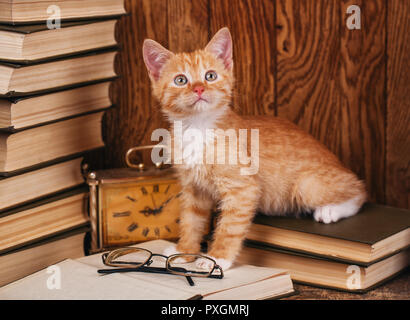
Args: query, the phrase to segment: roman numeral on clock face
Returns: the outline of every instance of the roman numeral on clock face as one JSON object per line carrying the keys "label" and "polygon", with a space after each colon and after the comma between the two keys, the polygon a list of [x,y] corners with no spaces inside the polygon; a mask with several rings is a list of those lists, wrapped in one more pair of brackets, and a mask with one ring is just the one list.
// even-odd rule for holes
{"label": "roman numeral on clock face", "polygon": [[115,212],[113,213],[113,217],[124,217],[129,216],[131,215],[131,211],[126,211],[122,212]]}
{"label": "roman numeral on clock face", "polygon": [[146,238],[150,230],[148,229],[150,228],[145,228],[142,232],[142,233]]}
{"label": "roman numeral on clock face", "polygon": [[128,196],[126,198],[131,201],[134,202],[138,201],[134,198],[129,196]]}
{"label": "roman numeral on clock face", "polygon": [[138,224],[134,223],[133,223],[126,229],[130,232],[131,232],[138,228]]}
{"label": "roman numeral on clock face", "polygon": [[171,185],[168,185],[164,193],[167,194],[169,190]]}

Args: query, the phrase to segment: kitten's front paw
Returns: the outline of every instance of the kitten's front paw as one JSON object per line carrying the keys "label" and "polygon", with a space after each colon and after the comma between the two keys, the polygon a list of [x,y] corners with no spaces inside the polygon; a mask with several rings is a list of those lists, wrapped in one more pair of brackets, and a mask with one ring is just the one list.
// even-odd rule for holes
{"label": "kitten's front paw", "polygon": [[175,254],[179,254],[182,253],[177,250],[175,245],[167,247],[164,251],[163,254],[168,257]]}
{"label": "kitten's front paw", "polygon": [[[208,270],[212,268],[214,264],[213,263],[213,262],[208,259],[201,258],[196,261],[196,266],[201,269],[206,270]],[[221,267],[223,271],[225,271],[229,269],[232,265],[232,261],[231,261],[224,259],[218,259],[211,256],[208,257],[216,261],[216,264]]]}
{"label": "kitten's front paw", "polygon": [[224,271],[228,270],[232,265],[232,261],[231,261],[224,259],[216,259],[217,266],[218,264],[222,269]]}

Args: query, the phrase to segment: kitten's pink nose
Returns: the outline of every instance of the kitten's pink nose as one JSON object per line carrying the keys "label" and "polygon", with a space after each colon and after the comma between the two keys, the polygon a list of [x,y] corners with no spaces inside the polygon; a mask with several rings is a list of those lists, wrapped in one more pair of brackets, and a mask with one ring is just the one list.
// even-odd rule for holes
{"label": "kitten's pink nose", "polygon": [[198,94],[198,96],[201,96],[202,94],[205,90],[204,86],[200,85],[198,85],[194,87],[193,90],[194,92]]}

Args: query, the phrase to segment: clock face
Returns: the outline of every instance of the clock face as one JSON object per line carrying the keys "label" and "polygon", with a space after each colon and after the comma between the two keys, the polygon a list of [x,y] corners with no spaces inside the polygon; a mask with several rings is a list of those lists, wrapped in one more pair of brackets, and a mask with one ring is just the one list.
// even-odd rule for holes
{"label": "clock face", "polygon": [[125,245],[155,239],[174,239],[178,238],[179,208],[180,187],[174,179],[160,180],[148,182],[107,184],[100,187],[100,199],[102,199],[102,222],[101,227],[103,246],[107,247],[110,246]]}

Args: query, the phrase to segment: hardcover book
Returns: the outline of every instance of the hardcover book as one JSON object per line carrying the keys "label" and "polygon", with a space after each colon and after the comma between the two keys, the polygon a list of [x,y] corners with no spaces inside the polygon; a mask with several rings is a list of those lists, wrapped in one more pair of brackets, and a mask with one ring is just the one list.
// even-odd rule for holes
{"label": "hardcover book", "polygon": [[244,263],[251,262],[255,265],[287,269],[291,274],[293,280],[312,285],[335,288],[355,292],[361,292],[366,291],[380,284],[394,276],[403,270],[409,265],[410,227],[410,211],[374,204],[366,203],[357,215],[333,224],[321,224],[308,217],[299,219],[292,217],[275,217],[263,215],[257,215],[247,235],[247,241],[237,261]]}
{"label": "hardcover book", "polygon": [[111,105],[109,94],[110,81],[59,91],[47,94],[16,98],[0,99],[0,131],[14,131],[74,116],[110,107]]}
{"label": "hardcover book", "polygon": [[248,240],[264,243],[271,246],[346,262],[363,263],[371,263],[394,254],[410,245],[410,210],[396,208],[375,204],[368,203],[354,216],[329,225],[316,222],[310,217],[297,219],[292,217],[273,217],[260,214],[256,216],[247,236]]}
{"label": "hardcover book", "polygon": [[237,260],[240,263],[251,263],[258,266],[287,269],[291,275],[293,281],[314,286],[330,288],[359,293],[366,292],[384,283],[404,270],[408,267],[410,260],[410,249],[405,249],[382,260],[367,264],[328,259],[287,250],[283,250],[255,242],[247,241]]}
{"label": "hardcover book", "polygon": [[81,187],[41,200],[7,211],[0,213],[0,255],[15,249],[68,230],[76,228],[88,224],[88,218],[86,210],[86,202],[87,188]]}
{"label": "hardcover book", "polygon": [[97,49],[113,47],[117,45],[115,38],[115,27],[117,20],[112,20],[104,21],[96,20],[76,22],[66,22],[61,24],[61,28],[53,29],[49,29],[46,23],[35,25],[16,26],[0,25],[0,60],[24,64],[36,61],[40,61],[54,57],[66,56],[74,54],[82,53]]}
{"label": "hardcover book", "polygon": [[0,177],[0,213],[6,210],[46,196],[57,192],[75,187],[84,183],[84,179],[81,168],[83,157],[78,157],[73,159],[57,163],[41,168],[22,173],[18,175],[9,177]]}
{"label": "hardcover book", "polygon": [[22,65],[7,63],[0,63],[0,95],[9,97],[29,95],[44,92],[54,91],[76,85],[91,83],[98,81],[112,79],[116,77],[114,69],[114,59],[117,51],[104,51],[100,52],[95,52],[63,59],[59,58],[51,61],[26,65]]}
{"label": "hardcover book", "polygon": [[63,160],[65,157],[96,149],[104,146],[104,142],[102,138],[101,123],[104,111],[98,111],[85,115],[79,116],[69,119],[12,133],[0,133],[0,176],[10,174],[52,161]]}
{"label": "hardcover book", "polygon": [[84,241],[86,233],[89,230],[88,226],[78,228],[60,233],[46,239],[16,249],[0,255],[0,287],[24,277],[66,259],[76,259],[84,256]]}
{"label": "hardcover book", "polygon": [[[30,0],[8,0],[4,1],[0,1],[0,22],[12,24],[20,24],[44,21],[59,13],[61,20],[77,20],[79,19],[115,16],[121,15],[125,13],[124,4],[124,0],[62,0],[58,1],[38,0],[34,1]],[[48,10],[51,5],[55,6]]]}

